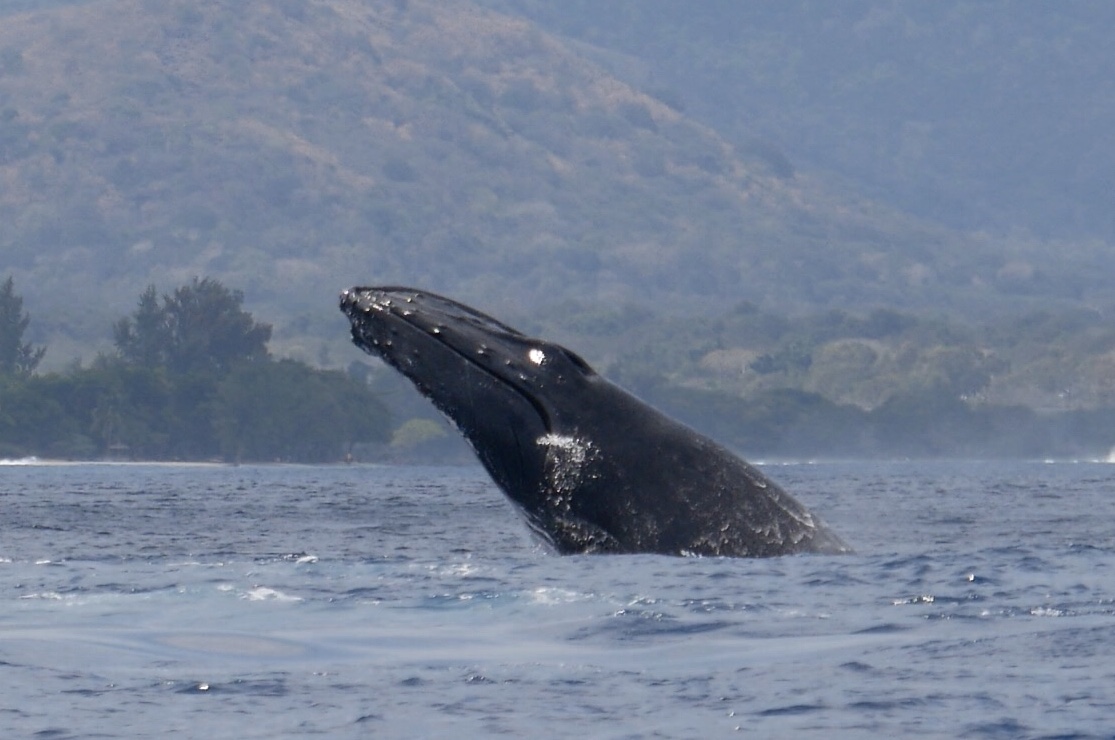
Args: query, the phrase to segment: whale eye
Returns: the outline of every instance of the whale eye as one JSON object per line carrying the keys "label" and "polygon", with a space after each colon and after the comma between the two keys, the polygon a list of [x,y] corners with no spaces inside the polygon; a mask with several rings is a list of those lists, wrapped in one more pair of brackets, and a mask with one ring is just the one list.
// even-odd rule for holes
{"label": "whale eye", "polygon": [[546,359],[545,353],[541,349],[533,348],[528,351],[528,359],[533,363],[537,365],[542,365]]}

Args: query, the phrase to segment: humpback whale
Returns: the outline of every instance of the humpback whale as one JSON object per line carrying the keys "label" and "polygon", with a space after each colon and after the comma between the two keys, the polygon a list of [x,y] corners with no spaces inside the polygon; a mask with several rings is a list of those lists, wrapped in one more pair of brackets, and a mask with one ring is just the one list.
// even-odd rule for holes
{"label": "humpback whale", "polygon": [[603,378],[575,353],[559,345],[528,336],[468,306],[430,292],[404,287],[355,287],[341,293],[341,309],[350,320],[353,343],[400,371],[455,424],[499,488],[519,507],[530,527],[559,553],[655,553],[679,555],[763,557],[800,553],[849,553],[849,547],[806,508],[758,470],[717,443],[665,415]]}

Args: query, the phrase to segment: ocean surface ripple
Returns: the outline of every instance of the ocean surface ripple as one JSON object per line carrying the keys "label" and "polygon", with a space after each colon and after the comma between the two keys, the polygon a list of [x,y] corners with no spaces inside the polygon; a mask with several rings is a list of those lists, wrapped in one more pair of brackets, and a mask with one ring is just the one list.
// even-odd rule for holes
{"label": "ocean surface ripple", "polygon": [[32,460],[0,468],[0,671],[5,677],[0,723],[2,737],[343,737],[526,736],[610,738],[709,737],[748,733],[761,737],[1114,737],[1115,729],[1115,465],[1102,463],[852,462],[770,465],[765,469],[854,546],[858,554],[756,560],[651,556],[556,556],[545,550],[479,468],[60,464]]}

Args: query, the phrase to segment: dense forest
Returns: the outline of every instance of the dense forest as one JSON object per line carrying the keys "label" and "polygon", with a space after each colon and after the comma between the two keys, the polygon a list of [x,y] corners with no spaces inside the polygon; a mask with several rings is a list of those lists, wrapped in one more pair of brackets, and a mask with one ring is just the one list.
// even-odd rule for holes
{"label": "dense forest", "polygon": [[315,369],[296,361],[271,359],[266,347],[272,329],[241,309],[242,295],[209,278],[195,280],[160,298],[153,285],[143,292],[132,315],[121,318],[114,327],[115,352],[98,356],[88,367],[74,366],[62,372],[34,373],[44,351],[22,339],[30,321],[10,276],[0,287],[0,457],[34,456],[89,459],[198,460],[332,462],[351,456],[355,444],[385,441],[390,425],[387,409],[363,384],[338,371]]}

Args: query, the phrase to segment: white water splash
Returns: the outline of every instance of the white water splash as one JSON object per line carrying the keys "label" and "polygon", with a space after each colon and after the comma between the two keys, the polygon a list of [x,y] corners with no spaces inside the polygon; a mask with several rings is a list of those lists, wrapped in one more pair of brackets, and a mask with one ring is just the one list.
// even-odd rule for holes
{"label": "white water splash", "polygon": [[36,465],[40,462],[38,458],[33,456],[29,457],[14,459],[0,459],[0,466],[13,466]]}
{"label": "white water splash", "polygon": [[272,588],[262,586],[258,586],[243,593],[240,597],[250,601],[267,601],[290,602],[299,602],[303,600],[301,597],[293,596]]}
{"label": "white water splash", "polygon": [[563,464],[568,465],[581,466],[585,461],[591,446],[589,442],[574,437],[550,433],[538,438],[536,444],[550,448],[552,452],[559,456]]}
{"label": "white water splash", "polygon": [[560,509],[569,507],[569,497],[582,483],[586,474],[586,469],[592,458],[594,445],[588,440],[570,436],[551,433],[540,437],[536,440],[537,444],[546,448],[547,468],[550,477],[549,484],[550,491],[554,498],[552,503]]}

